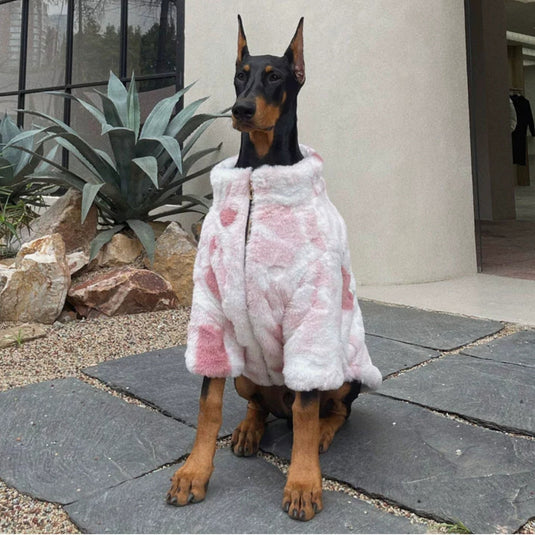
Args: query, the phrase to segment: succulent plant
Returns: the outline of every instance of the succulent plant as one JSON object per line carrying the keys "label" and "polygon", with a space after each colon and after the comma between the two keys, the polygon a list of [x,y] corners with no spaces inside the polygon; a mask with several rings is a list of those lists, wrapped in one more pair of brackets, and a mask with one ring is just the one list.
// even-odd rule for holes
{"label": "succulent plant", "polygon": [[[33,149],[33,141],[32,137],[23,137],[20,143],[25,148],[27,152],[8,146],[14,139],[19,138],[25,132],[18,127],[6,112],[0,122],[0,185],[5,191],[9,191],[9,195],[13,199],[22,195],[30,193],[30,188],[26,185],[22,183],[29,174],[33,173],[40,162],[38,157],[33,157],[30,151]],[[40,154],[41,149],[37,149]],[[53,157],[53,152],[49,156]]]}
{"label": "succulent plant", "polygon": [[[69,94],[56,92],[52,94],[75,100],[100,123],[102,135],[108,136],[113,155],[94,148],[73,129],[60,120],[40,112],[29,110],[22,111],[53,123],[16,135],[8,145],[10,150],[19,150],[37,158],[46,164],[46,168],[37,168],[25,178],[27,183],[53,184],[77,189],[82,192],[82,222],[92,205],[96,205],[104,225],[111,227],[97,235],[91,246],[91,258],[95,257],[99,249],[112,238],[114,234],[128,227],[138,236],[149,257],[153,258],[155,244],[153,231],[149,222],[165,215],[192,212],[206,213],[211,203],[210,196],[181,195],[181,189],[184,184],[208,172],[212,166],[190,173],[192,165],[206,156],[219,150],[220,146],[191,153],[191,149],[208,126],[218,117],[227,116],[223,114],[194,114],[206,98],[202,98],[190,104],[173,117],[176,105],[190,86],[157,103],[142,126],[140,119],[140,106],[134,76],[128,88],[111,72],[106,93],[97,91],[102,103],[102,110],[81,99]],[[71,170],[43,155],[42,145],[53,140],[82,164],[83,171]],[[153,215],[151,211],[165,205],[174,205],[172,209]],[[29,141],[40,135],[36,151],[28,148]]]}

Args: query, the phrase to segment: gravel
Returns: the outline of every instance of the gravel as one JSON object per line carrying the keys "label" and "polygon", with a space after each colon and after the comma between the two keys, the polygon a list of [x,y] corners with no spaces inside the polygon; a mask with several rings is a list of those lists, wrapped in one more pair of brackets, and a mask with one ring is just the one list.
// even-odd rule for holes
{"label": "gravel", "polygon": [[[64,324],[57,322],[49,328],[46,337],[0,350],[0,391],[48,380],[74,376],[120,397],[126,401],[143,406],[140,402],[128,396],[120,395],[81,373],[81,369],[105,361],[185,343],[189,308],[175,310],[69,322]],[[41,501],[20,493],[0,480],[0,533],[80,533],[60,505]],[[0,330],[16,325],[11,322],[0,322]]]}
{"label": "gravel", "polygon": [[[189,318],[189,308],[174,310],[70,322],[64,324],[56,322],[49,330],[46,337],[0,350],[0,391],[42,381],[78,375],[79,371],[83,368],[129,355],[160,349],[180,344],[185,344],[187,323]],[[15,325],[12,323],[0,323],[0,330]]]}
{"label": "gravel", "polygon": [[[50,326],[46,337],[0,350],[0,391],[18,387],[42,381],[67,377],[76,377],[123,399],[128,402],[143,406],[141,402],[130,396],[113,391],[95,379],[89,378],[81,372],[83,368],[129,355],[185,344],[189,309],[183,308],[177,310],[77,321]],[[61,506],[32,498],[8,486],[0,480],[0,533],[80,533]],[[447,533],[448,527],[428,519],[424,519],[379,499],[369,497],[348,485],[334,480],[323,479],[323,488],[344,492],[393,514],[408,517],[412,522],[426,524],[429,532]],[[260,456],[286,473],[288,463],[272,455],[260,452]],[[535,521],[529,521],[519,533],[535,534]],[[230,447],[230,438],[218,440],[218,448]],[[0,331],[16,324],[0,322]]]}

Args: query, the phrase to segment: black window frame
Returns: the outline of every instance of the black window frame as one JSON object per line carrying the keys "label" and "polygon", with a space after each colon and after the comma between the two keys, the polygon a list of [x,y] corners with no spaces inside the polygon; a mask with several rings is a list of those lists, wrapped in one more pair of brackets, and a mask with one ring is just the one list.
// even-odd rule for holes
{"label": "black window frame", "polygon": [[[17,106],[19,110],[25,108],[26,95],[51,91],[62,91],[71,94],[74,89],[95,87],[107,85],[108,80],[95,80],[88,82],[72,84],[73,60],[74,23],[75,0],[67,0],[67,21],[65,71],[64,83],[60,85],[27,89],[26,84],[28,45],[29,13],[30,0],[0,0],[0,5],[9,4],[15,2],[21,2],[21,26],[18,89],[9,91],[0,92],[0,98],[17,96]],[[185,0],[174,0],[177,10],[177,36],[176,67],[175,71],[136,76],[136,81],[140,81],[164,79],[175,80],[175,87],[177,91],[184,87],[184,18]],[[120,21],[120,71],[117,76],[125,83],[129,83],[131,78],[127,73],[128,41],[128,0],[120,0],[121,4]],[[71,99],[65,98],[62,120],[69,126],[71,119]],[[17,123],[19,127],[24,127],[24,116],[23,112],[17,112]],[[68,153],[63,151],[63,164],[68,165]],[[177,106],[179,110],[183,104],[182,98]]]}

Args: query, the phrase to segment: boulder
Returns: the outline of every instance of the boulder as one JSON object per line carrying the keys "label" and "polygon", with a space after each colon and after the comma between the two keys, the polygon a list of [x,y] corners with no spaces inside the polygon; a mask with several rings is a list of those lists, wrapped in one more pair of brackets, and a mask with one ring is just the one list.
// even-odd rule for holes
{"label": "boulder", "polygon": [[65,246],[61,235],[57,233],[37,239],[23,245],[19,251],[13,265],[9,268],[0,268],[0,321],[13,321],[34,322],[50,324],[58,317],[63,308],[71,279],[65,253]]}
{"label": "boulder", "polygon": [[65,248],[67,253],[80,249],[88,250],[90,243],[96,235],[98,214],[95,205],[91,208],[83,224],[81,222],[81,204],[82,196],[80,192],[74,189],[70,189],[62,196],[41,216],[32,222],[31,232],[26,242],[49,234],[58,233],[62,236],[65,244]]}
{"label": "boulder", "polygon": [[193,269],[197,251],[196,247],[187,234],[176,222],[171,222],[166,229],[156,241],[156,245],[154,259],[154,263],[151,264],[148,258],[145,258],[145,266],[151,269],[166,279],[171,285],[177,297],[180,304],[184,306],[191,306],[193,287]]}
{"label": "boulder", "polygon": [[15,260],[15,258],[13,257],[11,258],[4,258],[0,260],[0,268],[5,268],[9,267],[14,264]]}
{"label": "boulder", "polygon": [[70,253],[66,255],[68,265],[70,271],[71,277],[80,271],[89,264],[89,253],[84,250],[78,250]]}
{"label": "boulder", "polygon": [[178,302],[170,284],[159,275],[148,270],[125,267],[99,274],[80,283],[72,285],[68,293],[68,300],[80,315],[87,317],[96,317],[102,314],[109,316],[172,309],[178,307]]}
{"label": "boulder", "polygon": [[129,238],[126,234],[118,233],[113,236],[110,242],[107,243],[99,252],[97,257],[99,267],[112,267],[130,265],[141,255],[143,248],[140,242],[137,238]]}
{"label": "boulder", "polygon": [[155,236],[155,239],[158,239],[161,235],[167,228],[169,224],[169,222],[161,221],[153,221],[149,222],[149,224],[152,228]]}

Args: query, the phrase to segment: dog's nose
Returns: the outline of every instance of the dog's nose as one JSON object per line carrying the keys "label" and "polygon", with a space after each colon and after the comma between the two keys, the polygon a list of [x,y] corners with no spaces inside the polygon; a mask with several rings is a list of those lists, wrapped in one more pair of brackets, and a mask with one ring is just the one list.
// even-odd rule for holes
{"label": "dog's nose", "polygon": [[256,109],[256,105],[254,101],[250,101],[244,100],[246,101],[240,101],[235,104],[232,109],[232,113],[237,120],[249,120],[255,115]]}

